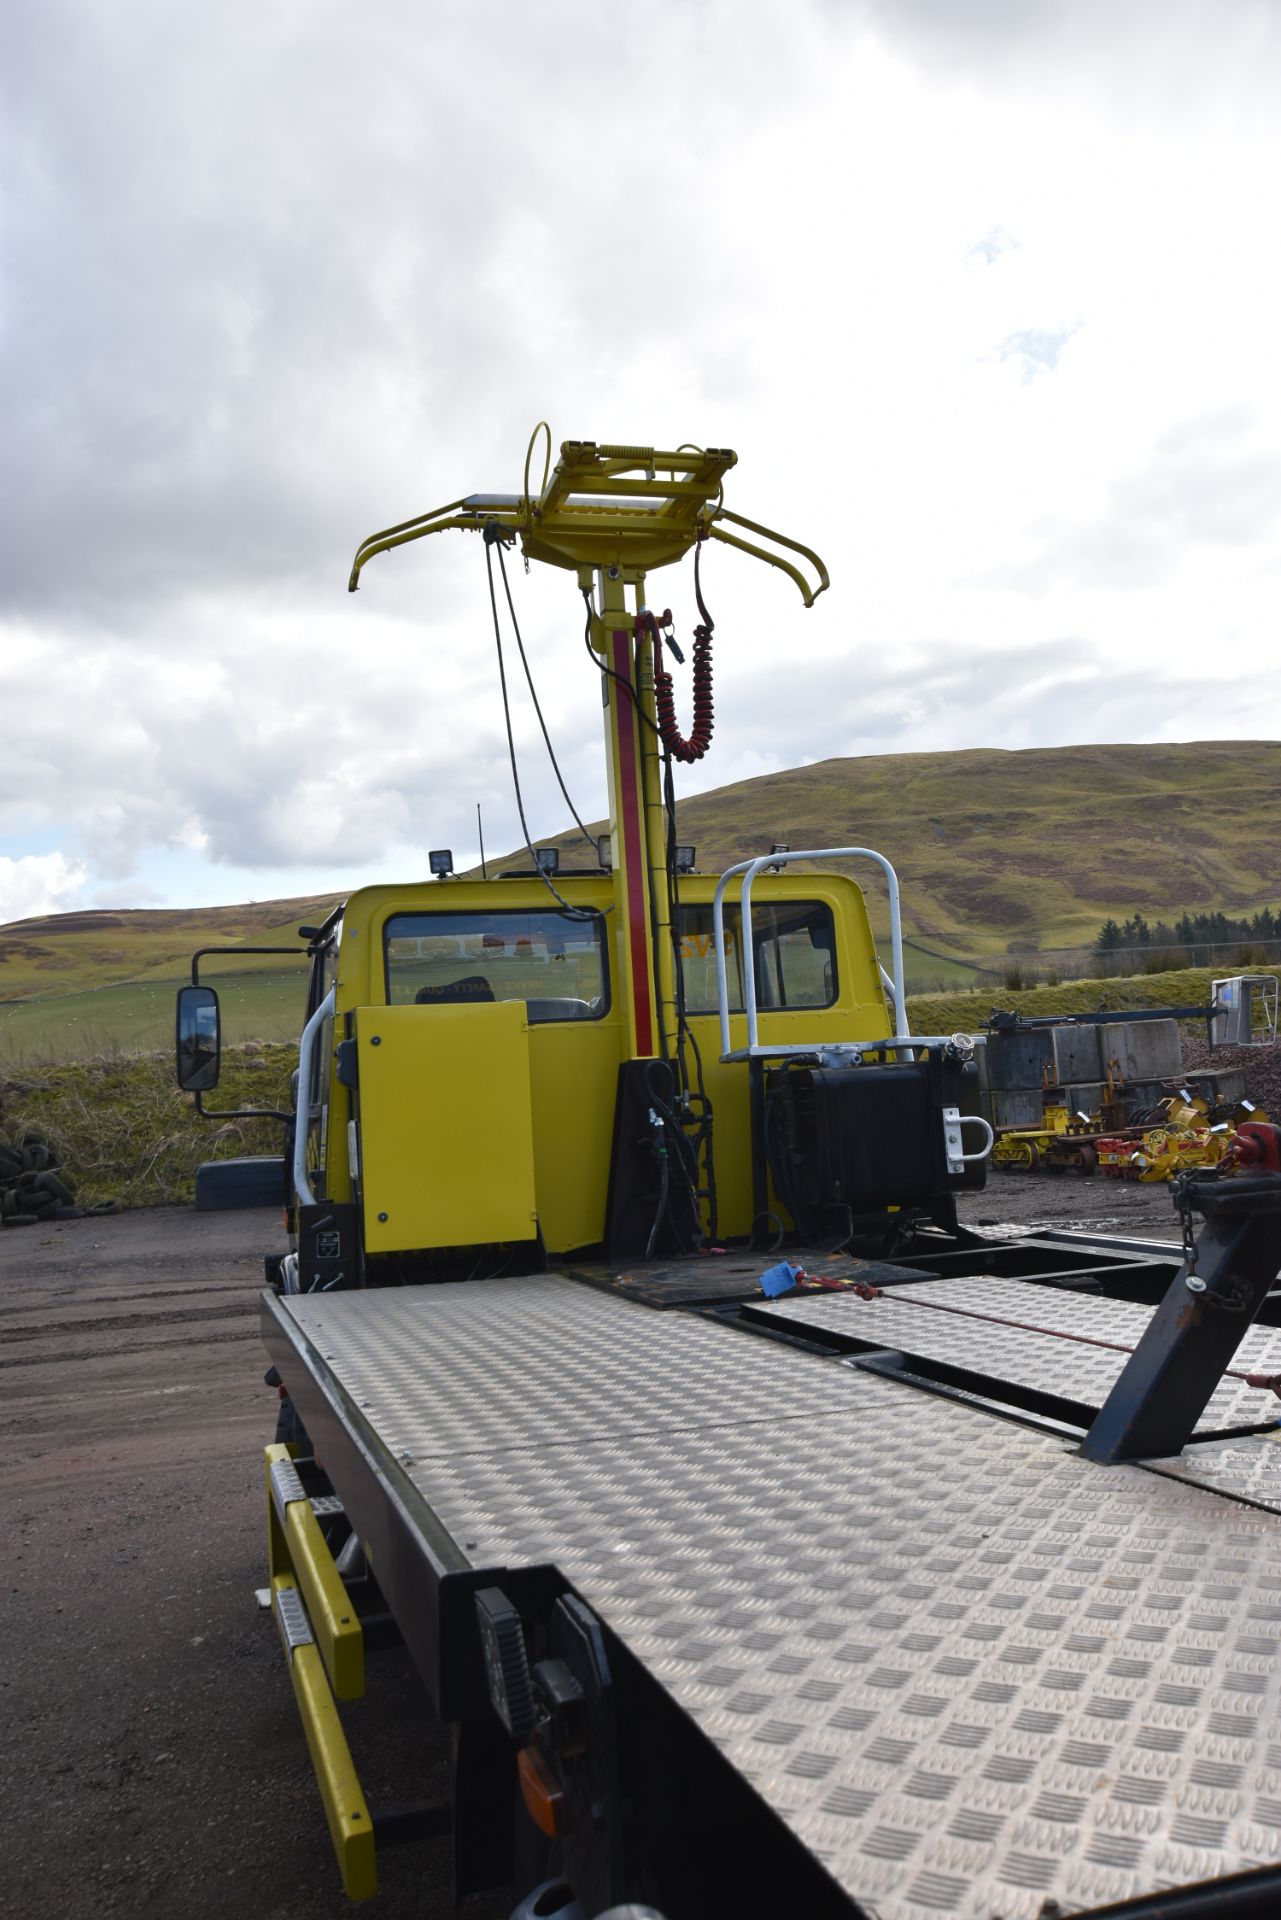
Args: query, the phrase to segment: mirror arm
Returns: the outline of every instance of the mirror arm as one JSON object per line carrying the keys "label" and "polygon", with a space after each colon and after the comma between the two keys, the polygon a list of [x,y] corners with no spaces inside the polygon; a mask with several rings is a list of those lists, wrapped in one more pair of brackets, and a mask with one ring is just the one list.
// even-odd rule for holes
{"label": "mirror arm", "polygon": [[[299,949],[295,947],[252,947],[240,946],[209,946],[194,951],[191,962],[191,985],[200,986],[199,965],[201,958],[210,955],[266,955],[299,958]],[[288,1126],[294,1119],[293,1112],[267,1107],[254,1107],[239,1109],[219,1109],[205,1107],[201,1090],[194,1090],[192,1095],[196,1112],[203,1118],[273,1118]]]}
{"label": "mirror arm", "polygon": [[201,1117],[218,1118],[254,1118],[259,1117],[276,1119],[287,1125],[294,1119],[294,1113],[272,1108],[218,1109],[209,1109],[203,1103],[203,1094],[197,1089],[192,1095],[196,1111]]}
{"label": "mirror arm", "polygon": [[273,955],[293,958],[297,960],[303,957],[298,947],[253,947],[241,945],[237,946],[210,946],[199,949],[192,955],[191,968],[191,985],[200,985],[199,972],[199,961],[207,955]]}

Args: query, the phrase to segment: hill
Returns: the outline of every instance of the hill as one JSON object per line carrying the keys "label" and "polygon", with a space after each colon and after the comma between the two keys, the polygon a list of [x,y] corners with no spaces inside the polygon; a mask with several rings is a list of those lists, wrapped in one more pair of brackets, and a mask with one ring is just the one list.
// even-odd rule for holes
{"label": "hill", "polygon": [[[968,961],[1092,945],[1104,918],[1205,908],[1242,911],[1281,904],[1281,744],[1274,742],[1205,742],[1188,744],[1096,745],[1014,751],[992,749],[831,759],[678,800],[679,838],[697,845],[699,871],[718,871],[781,840],[794,846],[865,845],[886,854],[900,875],[905,930],[923,948]],[[556,842],[571,851],[573,835]]]}
{"label": "hill", "polygon": [[196,945],[229,943],[284,944],[297,939],[297,925],[329,911],[335,897],[284,899],[222,907],[170,910],[133,909],[89,910],[36,917],[0,926],[0,1002],[49,993],[68,993],[135,978],[153,972],[185,971]]}
{"label": "hill", "polygon": [[0,927],[0,1061],[79,1059],[109,1050],[163,1048],[172,1045],[175,988],[190,976],[191,953],[199,947],[243,944],[284,947],[288,955],[228,957],[208,965],[222,997],[225,1035],[229,1041],[297,1038],[304,1001],[306,957],[297,926],[322,920],[339,896],[307,897],[221,907],[177,910],[93,910],[34,918]]}
{"label": "hill", "polygon": [[[1204,742],[888,755],[829,760],[721,788],[679,802],[680,839],[696,844],[700,872],[717,871],[780,840],[793,846],[857,844],[875,847],[893,861],[902,882],[909,986],[991,987],[1006,958],[1090,947],[1105,918],[1170,917],[1185,908],[1244,913],[1281,905],[1281,745],[1271,742]],[[297,925],[323,917],[336,895],[182,911],[124,910],[53,915],[0,927],[0,1053],[9,1059],[80,1056],[103,1045],[166,1046],[171,1035],[173,986],[186,975],[191,951],[200,944],[297,944]],[[228,1038],[281,1039],[299,1029],[301,948],[297,960],[219,962]],[[582,844],[564,834],[550,837],[578,865]],[[874,922],[885,929],[876,883],[869,890]],[[494,866],[528,864],[517,854]]]}

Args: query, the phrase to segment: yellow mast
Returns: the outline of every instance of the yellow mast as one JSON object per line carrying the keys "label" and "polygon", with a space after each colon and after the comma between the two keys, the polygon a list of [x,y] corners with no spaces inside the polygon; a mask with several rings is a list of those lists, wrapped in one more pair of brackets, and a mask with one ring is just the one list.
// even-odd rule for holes
{"label": "yellow mast", "polygon": [[[567,440],[553,470],[550,431],[540,422],[527,450],[523,488],[519,494],[473,494],[369,537],[357,550],[348,586],[355,592],[363,566],[375,555],[449,527],[477,532],[494,523],[515,533],[526,558],[574,570],[591,603],[590,642],[605,671],[605,721],[616,926],[611,931],[633,1059],[666,1054],[676,1033],[675,972],[667,876],[667,839],[653,646],[636,621],[644,606],[646,571],[680,561],[699,540],[716,539],[778,567],[796,583],[807,606],[830,584],[825,567],[814,551],[724,508],[723,477],[737,462],[733,451],[685,446],[674,451]],[[541,488],[530,491],[530,461],[540,434],[547,435]],[[812,581],[788,555],[808,563],[816,579]],[[748,540],[731,525],[758,537]]]}

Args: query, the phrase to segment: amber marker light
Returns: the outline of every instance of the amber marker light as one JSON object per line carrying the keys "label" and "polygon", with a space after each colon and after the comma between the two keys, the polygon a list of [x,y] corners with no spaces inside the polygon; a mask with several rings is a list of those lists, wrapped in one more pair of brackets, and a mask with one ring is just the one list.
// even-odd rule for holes
{"label": "amber marker light", "polygon": [[563,1795],[546,1762],[534,1747],[525,1747],[520,1750],[518,1757],[518,1772],[524,1804],[535,1823],[547,1836],[555,1838],[559,1831],[559,1818],[563,1802]]}

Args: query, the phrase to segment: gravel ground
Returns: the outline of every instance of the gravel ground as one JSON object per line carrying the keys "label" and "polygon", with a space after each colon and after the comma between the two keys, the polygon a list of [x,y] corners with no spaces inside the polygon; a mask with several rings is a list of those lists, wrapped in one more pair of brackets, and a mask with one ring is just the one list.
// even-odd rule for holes
{"label": "gravel ground", "polygon": [[1149,1184],[1064,1171],[1058,1174],[990,1171],[984,1191],[960,1196],[957,1209],[962,1224],[973,1229],[999,1229],[1006,1232],[1040,1229],[1105,1232],[1109,1234],[1178,1241],[1180,1232],[1168,1183]]}
{"label": "gravel ground", "polygon": [[1223,1071],[1240,1070],[1245,1074],[1247,1095],[1275,1120],[1281,1121],[1281,1045],[1269,1044],[1246,1047],[1217,1047],[1211,1052],[1205,1040],[1184,1035],[1181,1045],[1184,1070],[1217,1068]]}
{"label": "gravel ground", "polygon": [[[256,1317],[264,1250],[282,1246],[277,1211],[213,1215],[161,1208],[0,1234],[0,1450],[6,1554],[0,1682],[0,1783],[9,1834],[0,1910],[36,1920],[85,1920],[101,1914],[163,1913],[189,1920],[338,1920],[352,1911],[342,1893],[274,1625],[257,1610],[253,1591],[265,1579],[262,1447],[274,1428],[275,1398],[265,1386]],[[344,1713],[367,1791],[374,1802],[444,1794],[447,1745],[402,1655],[370,1659],[370,1696]],[[451,1914],[447,1844],[428,1842],[387,1851],[381,1864],[380,1920]],[[509,1901],[469,1902],[472,1920],[499,1920]]]}

